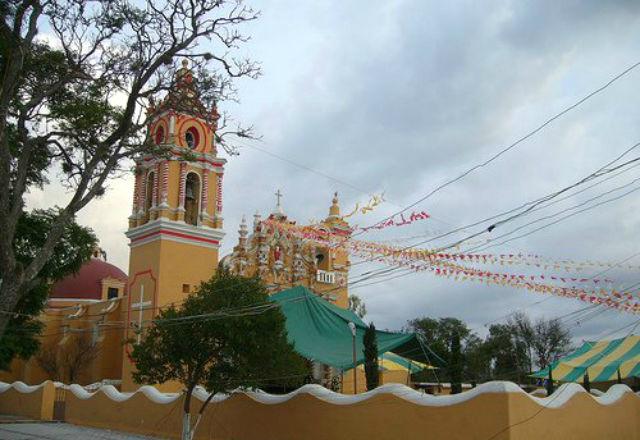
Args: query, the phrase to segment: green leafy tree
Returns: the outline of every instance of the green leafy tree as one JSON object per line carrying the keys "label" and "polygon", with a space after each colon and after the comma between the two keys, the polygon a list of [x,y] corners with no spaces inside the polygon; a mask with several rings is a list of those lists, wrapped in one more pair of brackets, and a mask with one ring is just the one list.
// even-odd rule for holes
{"label": "green leafy tree", "polygon": [[[253,136],[251,129],[232,124],[224,112],[218,121],[213,110],[214,103],[236,98],[234,85],[237,78],[260,76],[259,66],[254,62],[235,56],[235,52],[248,38],[239,31],[243,25],[258,18],[258,13],[239,0],[203,0],[187,2],[180,0],[106,0],[95,2],[68,0],[13,0],[0,2],[0,269],[3,281],[0,287],[0,337],[5,333],[11,316],[23,299],[45,279],[44,269],[77,213],[96,198],[104,194],[108,179],[116,176],[131,159],[145,153],[169,154],[168,147],[154,147],[145,136],[149,116],[145,110],[153,98],[172,88],[176,70],[182,58],[189,58],[198,79],[198,91],[211,124],[217,124],[216,143],[235,155],[234,140]],[[49,223],[40,250],[26,263],[19,258],[15,245],[20,219],[28,215],[24,194],[47,183],[46,176],[59,176],[59,184],[66,187],[68,197]]]}
{"label": "green leafy tree", "polygon": [[[429,348],[439,357],[445,361],[445,365],[437,365],[441,368],[435,371],[444,371],[449,381],[453,382],[454,378],[458,377],[460,366],[465,377],[472,381],[477,381],[485,377],[489,368],[490,360],[486,353],[483,342],[475,333],[471,332],[465,323],[458,319],[450,317],[436,319],[427,317],[423,317],[408,321],[407,330],[421,334]],[[455,335],[459,336],[461,352],[461,364],[452,363],[451,341]],[[416,381],[428,381],[430,375],[439,374],[431,370],[424,370],[415,374]],[[434,359],[432,363],[437,364]]]}
{"label": "green leafy tree", "polygon": [[477,334],[471,333],[464,341],[464,355],[463,376],[465,380],[470,382],[474,386],[478,383],[488,380],[491,376],[491,356],[486,344]]}
{"label": "green leafy tree", "polygon": [[517,313],[504,324],[497,324],[490,326],[489,335],[486,342],[494,364],[493,377],[497,379],[510,380],[520,383],[526,383],[532,381],[530,377],[531,372],[537,369],[542,369],[571,350],[571,333],[561,325],[559,321],[540,318],[533,323],[524,313]]}
{"label": "green leafy tree", "polygon": [[[81,265],[89,259],[97,243],[97,239],[90,229],[72,222],[65,225],[61,239],[54,248],[52,256],[45,263],[35,284],[28,293],[21,298],[9,320],[4,334],[0,339],[0,369],[8,369],[12,360],[17,356],[26,360],[38,351],[39,345],[38,336],[42,329],[42,323],[36,318],[45,306],[51,284],[80,269]],[[17,225],[13,248],[15,249],[16,257],[22,264],[26,265],[37,256],[42,245],[47,240],[47,232],[55,220],[57,213],[53,210],[37,210],[22,216]],[[0,274],[0,283],[3,278]]]}
{"label": "green leafy tree", "polygon": [[367,390],[372,390],[379,386],[378,347],[377,342],[376,329],[372,322],[366,329],[363,339],[365,363],[364,367],[365,371]]}
{"label": "green leafy tree", "polygon": [[514,336],[515,334],[514,328],[508,324],[495,324],[490,326],[489,330],[489,334],[486,340],[487,348],[490,352],[493,363],[492,379],[508,380],[520,383],[526,379],[530,371],[529,364],[529,355],[527,346],[520,340]]}
{"label": "green leafy tree", "polygon": [[[238,388],[255,388],[278,381],[292,385],[300,385],[309,374],[306,361],[295,353],[292,346],[287,340],[285,318],[277,306],[269,302],[267,289],[258,278],[245,278],[231,274],[223,268],[219,268],[217,273],[208,281],[201,284],[197,292],[189,296],[180,308],[172,307],[161,311],[146,332],[140,344],[135,345],[132,355],[137,370],[133,378],[139,383],[161,383],[172,380],[184,383],[183,428],[183,439],[191,440],[206,406],[217,392],[229,392]],[[192,394],[197,384],[205,387],[210,394],[200,407],[195,423],[191,423]]]}

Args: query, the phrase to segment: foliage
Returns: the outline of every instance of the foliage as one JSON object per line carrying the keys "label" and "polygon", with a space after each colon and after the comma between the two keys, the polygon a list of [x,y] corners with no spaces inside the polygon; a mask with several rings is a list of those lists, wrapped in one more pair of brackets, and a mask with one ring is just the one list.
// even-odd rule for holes
{"label": "foliage", "polygon": [[[182,382],[185,387],[184,412],[188,421],[191,410],[191,397],[196,385],[203,385],[210,393],[210,400],[217,392],[228,392],[238,388],[256,388],[275,381],[289,385],[301,384],[309,373],[306,362],[294,352],[292,345],[287,340],[284,315],[274,304],[269,302],[266,288],[259,279],[236,276],[219,266],[218,272],[208,281],[201,284],[196,292],[188,297],[180,308],[173,306],[161,311],[148,329],[141,343],[134,346],[132,355],[137,370],[132,377],[139,383],[161,383],[172,380]],[[187,430],[192,434],[197,426],[198,421]],[[200,408],[198,420],[209,400]]]}
{"label": "foliage", "polygon": [[[408,329],[422,334],[430,348],[448,363],[443,369],[452,385],[457,379],[461,370],[463,380],[475,383],[493,379],[508,380],[520,383],[526,383],[532,380],[529,376],[534,370],[545,368],[548,364],[569,352],[571,348],[571,334],[556,320],[539,319],[534,323],[524,314],[516,313],[505,323],[492,324],[489,328],[489,332],[484,340],[468,329],[465,323],[455,318],[418,318],[408,322]],[[427,381],[430,372],[424,371],[416,374],[416,380]],[[454,350],[458,345],[454,341],[457,333],[460,344],[460,357]]]}
{"label": "foliage", "polygon": [[464,351],[463,374],[463,378],[474,386],[479,382],[491,377],[491,354],[488,350],[483,340],[476,333],[471,333],[464,339]]}
{"label": "foliage", "polygon": [[361,319],[365,317],[367,313],[366,306],[362,299],[358,295],[351,294],[348,298],[348,309],[356,314]]}
{"label": "foliage", "polygon": [[490,326],[487,344],[495,361],[493,378],[512,380],[522,383],[530,381],[529,375],[537,369],[543,369],[551,362],[559,358],[569,352],[571,348],[571,337],[569,331],[562,327],[558,320],[547,320],[542,318],[533,323],[524,313],[516,313],[504,324],[498,324]]}
{"label": "foliage", "polygon": [[[88,260],[98,241],[90,229],[71,222],[65,226],[61,240],[56,244],[52,255],[43,266],[39,283],[20,299],[13,315],[9,321],[5,333],[0,340],[0,369],[8,369],[13,358],[17,356],[26,360],[39,349],[38,336],[43,327],[37,316],[44,309],[51,284],[78,270]],[[17,225],[14,246],[16,258],[24,264],[28,264],[38,253],[46,238],[47,232],[56,215],[55,210],[36,210],[21,217]]]}
{"label": "foliage", "polygon": [[530,372],[527,347],[519,339],[515,337],[515,328],[508,324],[495,324],[490,326],[489,330],[489,334],[485,342],[493,360],[493,366],[492,379],[510,380],[515,382],[522,383]]}
{"label": "foliage", "polygon": [[[4,334],[11,316],[22,299],[47,278],[45,265],[55,256],[54,247],[63,240],[66,226],[72,223],[76,214],[96,198],[103,195],[109,179],[118,175],[126,164],[143,153],[169,154],[168,147],[156,147],[145,137],[150,114],[145,111],[155,96],[160,97],[175,86],[175,72],[183,58],[188,58],[199,81],[197,91],[205,109],[203,116],[208,123],[217,125],[216,143],[234,155],[233,141],[253,136],[251,128],[236,124],[223,112],[218,120],[216,106],[223,101],[237,99],[234,81],[240,77],[257,78],[261,72],[256,62],[233,55],[248,38],[238,31],[243,24],[257,19],[259,14],[239,0],[203,0],[195,2],[176,0],[107,0],[96,2],[65,0],[14,0],[0,3],[0,189],[0,273],[3,277],[0,292],[0,335]],[[60,176],[57,182],[68,190],[65,205],[55,210],[38,253],[26,263],[20,259],[15,245],[21,218],[30,215],[25,208],[25,194],[48,183],[47,176]]]}
{"label": "foliage", "polygon": [[571,336],[569,331],[562,327],[561,323],[557,320],[547,320],[541,319],[535,322],[534,328],[533,351],[536,356],[535,360],[539,369],[546,368],[548,365],[571,351]]}
{"label": "foliage", "polygon": [[377,342],[376,329],[372,322],[366,329],[363,339],[364,349],[365,364],[364,364],[367,388],[368,391],[375,389],[379,384],[378,348]]}
{"label": "foliage", "polygon": [[[452,363],[451,343],[455,334],[460,339],[460,355],[462,359],[469,359],[470,362],[462,362],[462,370],[466,377],[472,380],[479,380],[489,368],[488,360],[481,349],[478,336],[470,331],[466,325],[458,319],[449,317],[436,319],[425,317],[410,320],[407,325],[408,330],[422,335],[428,347],[438,356],[446,362],[440,371],[444,372],[450,382],[460,373],[455,369],[461,368],[456,362]],[[416,381],[428,381],[430,375],[439,373],[432,371],[425,370],[415,374]]]}

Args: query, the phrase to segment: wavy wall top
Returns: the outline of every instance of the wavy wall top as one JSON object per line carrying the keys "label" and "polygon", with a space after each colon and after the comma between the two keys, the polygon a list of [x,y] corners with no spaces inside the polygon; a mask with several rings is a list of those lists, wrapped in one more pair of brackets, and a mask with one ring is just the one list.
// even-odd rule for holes
{"label": "wavy wall top", "polygon": [[[282,395],[270,394],[260,390],[254,391],[246,391],[238,390],[233,393],[242,393],[257,402],[269,405],[279,404],[287,401],[298,395],[310,395],[322,401],[336,405],[349,405],[365,401],[377,395],[391,395],[420,406],[450,406],[470,400],[484,394],[495,394],[506,393],[524,395],[543,408],[560,408],[578,394],[586,394],[602,405],[614,404],[628,394],[640,398],[626,385],[614,385],[599,396],[590,395],[580,384],[568,383],[562,385],[549,397],[538,397],[528,394],[513,382],[495,381],[482,384],[470,390],[459,394],[438,396],[422,393],[402,384],[387,384],[370,391],[356,395],[346,395],[334,392],[319,385],[305,385],[290,393]],[[55,386],[66,388],[80,399],[89,399],[98,393],[102,393],[115,402],[122,402],[128,400],[136,393],[140,393],[150,400],[158,404],[169,404],[180,398],[180,393],[162,393],[152,386],[142,386],[134,392],[121,392],[111,385],[106,385],[93,392],[89,392],[77,383],[69,386],[54,381]],[[0,394],[12,389],[22,393],[31,393],[39,390],[44,384],[30,386],[19,381],[11,384],[0,382]],[[203,401],[208,397],[208,393],[202,387],[197,387],[193,393],[196,398]],[[215,403],[229,399],[229,394],[218,394],[211,401]]]}

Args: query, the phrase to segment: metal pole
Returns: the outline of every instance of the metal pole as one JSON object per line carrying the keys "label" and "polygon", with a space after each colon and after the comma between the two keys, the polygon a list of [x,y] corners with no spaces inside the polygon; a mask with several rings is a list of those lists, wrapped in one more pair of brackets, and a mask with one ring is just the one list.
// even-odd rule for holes
{"label": "metal pole", "polygon": [[354,395],[357,394],[357,366],[356,343],[356,325],[352,322],[348,322],[348,326],[352,334],[352,342],[353,364],[354,387]]}
{"label": "metal pole", "polygon": [[353,342],[353,355],[354,375],[354,395],[357,394],[357,376],[356,355],[356,340],[355,333],[352,338]]}

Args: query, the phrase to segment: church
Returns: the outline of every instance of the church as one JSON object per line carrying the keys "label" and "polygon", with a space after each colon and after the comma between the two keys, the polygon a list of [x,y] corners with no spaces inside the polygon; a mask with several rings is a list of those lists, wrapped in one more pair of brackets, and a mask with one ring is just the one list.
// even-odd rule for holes
{"label": "church", "polygon": [[[239,225],[239,239],[231,254],[221,257],[218,252],[225,234],[223,224],[223,180],[226,160],[218,156],[215,136],[219,115],[216,108],[206,108],[199,98],[194,75],[185,60],[182,67],[176,72],[175,85],[159,103],[152,102],[147,110],[149,118],[148,139],[163,150],[164,154],[147,154],[136,161],[132,209],[126,234],[130,249],[128,274],[108,262],[103,252],[96,249],[91,259],[76,273],[55,284],[41,318],[45,325],[40,352],[27,361],[15,359],[9,373],[2,373],[2,381],[21,380],[32,385],[53,378],[68,383],[106,383],[115,385],[125,392],[138,388],[131,376],[134,366],[130,358],[131,343],[140,338],[143,324],[152,320],[159,310],[170,305],[179,305],[200,283],[213,275],[220,262],[233,272],[245,276],[260,276],[272,294],[301,284],[337,307],[348,308],[349,253],[343,248],[314,240],[302,240],[298,234],[289,233],[297,223],[286,215],[281,205],[279,190],[275,208],[264,216],[255,213],[251,227],[243,217]],[[348,238],[351,233],[350,225],[341,217],[337,192],[331,201],[327,217],[313,226],[313,230]]]}

